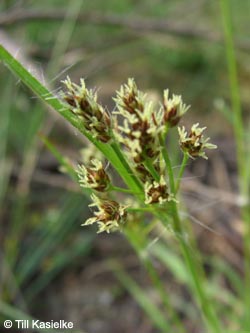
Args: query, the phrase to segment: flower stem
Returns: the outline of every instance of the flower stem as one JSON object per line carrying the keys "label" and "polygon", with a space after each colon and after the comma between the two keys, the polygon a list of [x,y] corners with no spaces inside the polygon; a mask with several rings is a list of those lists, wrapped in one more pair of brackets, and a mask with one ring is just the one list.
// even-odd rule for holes
{"label": "flower stem", "polygon": [[130,212],[141,212],[146,213],[144,212],[149,212],[153,213],[153,209],[149,207],[139,207],[137,208],[127,208],[127,211]]}
{"label": "flower stem", "polygon": [[[250,196],[249,189],[249,180],[248,173],[249,165],[247,162],[247,150],[244,138],[244,122],[242,112],[240,93],[240,88],[237,71],[237,60],[235,52],[232,18],[230,4],[228,0],[220,0],[221,11],[221,15],[224,33],[226,57],[227,57],[227,63],[230,87],[233,119],[232,125],[233,125],[236,147],[239,178],[239,186],[242,197],[247,199],[248,201]],[[245,282],[245,325],[249,330],[250,324],[250,318],[249,314],[250,304],[250,241],[249,243],[250,235],[250,212],[248,204],[245,204],[241,210],[241,217],[244,222],[244,232],[243,236],[244,244],[244,260]]]}
{"label": "flower stem", "polygon": [[131,190],[135,193],[137,193],[137,197],[141,200],[143,199],[143,189],[142,185],[139,180],[134,174],[130,166],[126,160],[122,152],[121,151],[119,146],[116,141],[114,141],[111,143],[111,147],[116,154],[118,158],[126,170],[130,177],[130,182],[132,186],[130,186]]}
{"label": "flower stem", "polygon": [[160,140],[161,150],[162,155],[165,162],[166,167],[168,172],[169,178],[170,188],[172,193],[174,194],[175,192],[175,187],[174,176],[170,159],[167,152],[165,145],[165,138],[162,134],[159,139]]}
{"label": "flower stem", "polygon": [[175,192],[174,194],[178,193],[179,188],[182,177],[189,158],[188,154],[186,153],[184,153],[180,169],[178,174],[176,183],[175,188]]}
{"label": "flower stem", "polygon": [[[211,302],[206,293],[204,283],[205,274],[202,268],[199,264],[193,257],[190,251],[190,249],[186,241],[179,215],[176,201],[171,201],[172,209],[173,227],[177,237],[177,238],[187,266],[191,275],[193,284],[193,288],[194,290],[203,315],[204,315],[205,322],[209,332],[220,333],[220,328],[219,323],[214,313],[213,308],[211,305]],[[169,175],[170,187],[173,194],[176,190],[174,176],[171,163],[167,151],[165,147],[165,142],[163,137],[160,138],[162,153]],[[161,220],[164,226],[167,226],[165,216]],[[185,162],[185,157],[182,168],[184,172]]]}
{"label": "flower stem", "polygon": [[151,160],[146,156],[144,156],[145,160],[144,159],[144,164],[147,169],[156,181],[158,182],[160,179],[159,173],[157,172]]}
{"label": "flower stem", "polygon": [[115,191],[124,193],[128,193],[133,194],[134,192],[132,190],[119,187],[115,186],[112,185],[109,189],[111,191]]}
{"label": "flower stem", "polygon": [[171,312],[172,316],[173,324],[176,325],[176,329],[178,326],[178,332],[184,332],[184,329],[178,316],[176,312],[172,307],[170,300],[165,287],[161,280],[157,271],[151,261],[147,256],[142,254],[148,243],[146,238],[143,236],[144,232],[140,232],[140,238],[138,238],[138,232],[134,232],[133,230],[127,228],[125,232],[127,238],[134,248],[136,252],[138,257],[141,258],[142,262],[148,273],[152,283],[156,289],[159,293],[165,309],[167,313]]}

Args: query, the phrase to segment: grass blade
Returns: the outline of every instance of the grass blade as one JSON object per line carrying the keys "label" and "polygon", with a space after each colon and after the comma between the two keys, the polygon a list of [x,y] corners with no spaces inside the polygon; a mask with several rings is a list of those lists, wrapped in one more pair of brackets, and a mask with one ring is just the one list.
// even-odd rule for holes
{"label": "grass blade", "polygon": [[112,263],[111,267],[115,275],[122,284],[136,300],[143,309],[150,319],[163,333],[170,332],[171,330],[170,326],[166,319],[161,312],[155,305],[143,289],[139,287],[127,273],[120,267],[116,264]]}
{"label": "grass blade", "polygon": [[18,76],[24,84],[28,86],[41,100],[50,106],[62,116],[70,123],[82,133],[91,142],[98,148],[111,163],[118,172],[122,176],[124,181],[131,190],[137,194],[137,196],[141,196],[137,193],[142,193],[142,188],[136,177],[134,175],[126,160],[120,152],[119,147],[112,145],[104,144],[92,137],[92,135],[85,130],[78,118],[73,115],[63,104],[59,99],[55,96],[43,85],[30,73],[0,44],[0,60],[2,60],[14,74]]}

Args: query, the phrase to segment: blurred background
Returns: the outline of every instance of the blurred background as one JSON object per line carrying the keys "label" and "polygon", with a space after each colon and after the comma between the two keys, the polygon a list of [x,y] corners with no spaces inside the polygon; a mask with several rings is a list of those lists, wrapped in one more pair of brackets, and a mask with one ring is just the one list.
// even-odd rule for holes
{"label": "blurred background", "polygon": [[[140,89],[147,92],[153,99],[161,100],[163,89],[169,88],[171,93],[181,94],[185,103],[192,106],[182,123],[188,126],[196,122],[207,127],[212,142],[218,144],[218,149],[209,154],[209,161],[200,160],[189,164],[182,186],[183,198],[202,253],[207,259],[205,268],[212,281],[220,287],[218,311],[240,314],[243,306],[235,294],[239,296],[243,270],[242,247],[242,223],[239,212],[241,201],[237,186],[237,171],[227,68],[219,1],[213,0],[133,0],[70,0],[45,0],[41,1],[17,0],[0,0],[0,42],[55,94],[68,74],[75,83],[85,77],[88,87],[98,88],[99,100],[111,110],[114,106],[112,96],[129,77],[134,77]],[[118,281],[106,265],[106,260],[115,258],[157,304],[158,300],[146,274],[133,250],[121,234],[97,235],[95,228],[84,228],[79,225],[89,216],[88,199],[82,195],[79,186],[60,170],[58,161],[43,143],[41,136],[48,137],[61,154],[76,165],[81,159],[81,149],[87,145],[85,139],[37,98],[2,65],[0,69],[0,311],[1,324],[6,318],[38,318],[42,320],[64,320],[74,322],[74,327],[89,333],[147,333],[158,332],[126,287]],[[249,52],[250,48],[250,1],[231,1],[242,107],[248,123],[250,68]],[[179,255],[173,250],[176,259],[168,269],[155,257],[154,263],[188,332],[201,332],[200,319],[183,282],[182,270],[177,264]],[[226,315],[224,321],[232,329],[238,329],[237,323]],[[178,159],[179,153],[173,149],[174,158]],[[163,250],[168,258],[171,248]]]}

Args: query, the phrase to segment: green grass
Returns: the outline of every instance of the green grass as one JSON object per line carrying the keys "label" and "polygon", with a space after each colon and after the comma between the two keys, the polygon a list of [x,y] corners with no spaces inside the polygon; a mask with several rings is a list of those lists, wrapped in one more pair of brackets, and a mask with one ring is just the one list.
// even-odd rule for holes
{"label": "green grass", "polygon": [[[132,192],[137,193],[140,191],[138,197],[140,198],[142,193],[138,182],[132,172],[118,145],[114,143],[105,146],[104,144],[92,138],[90,134],[85,130],[77,119],[77,118],[68,111],[55,96],[52,97],[48,90],[29,73],[25,69],[19,62],[12,58],[12,57],[7,51],[2,48],[0,50],[0,56],[15,74],[19,76],[27,86],[28,86],[45,102],[53,106],[55,110],[65,117],[69,121],[100,149],[105,156],[113,165],[127,184]],[[204,315],[204,320],[208,328],[216,332],[220,332],[218,321],[214,313],[212,306],[203,286],[203,275],[201,267],[198,263],[192,256],[189,247],[184,239],[184,232],[182,229],[177,207],[176,202],[172,202],[172,210],[173,226],[185,261],[192,279],[192,287],[196,296],[198,304],[201,308],[201,310]],[[162,139],[163,154],[170,177],[170,182],[171,192],[175,194],[175,182],[170,159],[169,159],[167,151],[164,147],[164,143]],[[167,215],[162,215],[160,219],[165,226]],[[114,155],[109,155],[111,151]],[[159,215],[156,211],[156,214],[159,218]]]}
{"label": "green grass", "polygon": [[[29,318],[29,307],[33,300],[63,271],[72,264],[72,260],[76,261],[89,255],[95,237],[93,233],[77,233],[77,237],[72,237],[81,221],[79,217],[85,213],[83,196],[52,189],[51,193],[58,196],[58,202],[54,201],[54,208],[47,208],[46,214],[41,211],[43,205],[33,192],[31,181],[42,150],[42,141],[38,135],[39,129],[48,135],[54,121],[50,117],[50,124],[45,117],[44,106],[36,100],[27,98],[27,90],[20,89],[13,78],[8,76],[8,80],[4,85],[1,115],[0,166],[1,176],[0,182],[1,232],[4,231],[4,237],[1,246],[1,267],[0,282],[1,292],[0,319],[2,324],[3,319],[22,319]],[[52,78],[62,68],[59,60],[63,58],[74,29],[76,19],[83,1],[76,0],[72,2],[67,16],[60,29],[60,33],[54,44],[53,55],[53,60],[48,67],[48,79]],[[14,172],[17,179],[14,183],[9,177]],[[65,207],[65,210],[58,210],[58,205]],[[20,111],[19,105],[26,109]],[[10,307],[10,303],[16,305]],[[7,71],[3,71],[4,76]]]}
{"label": "green grass", "polygon": [[244,292],[245,294],[245,306],[244,327],[249,329],[250,325],[249,311],[250,305],[250,226],[250,219],[249,200],[250,196],[249,181],[249,166],[248,162],[250,153],[248,147],[247,137],[245,135],[248,131],[244,127],[244,122],[241,103],[240,90],[238,79],[236,53],[234,43],[234,39],[232,19],[232,10],[228,0],[220,0],[221,8],[221,12],[225,41],[225,46],[228,69],[233,117],[233,128],[236,145],[238,168],[238,180],[240,192],[245,201],[241,210],[241,216],[244,223],[244,246],[245,280]]}
{"label": "green grass", "polygon": [[[41,212],[32,211],[34,215],[30,216],[30,207],[36,202],[29,185],[41,151],[41,140],[73,179],[77,179],[76,174],[66,158],[46,136],[56,124],[53,116],[46,117],[45,108],[50,107],[61,116],[100,150],[123,180],[127,191],[135,194],[135,199],[141,204],[143,200],[143,191],[142,184],[131,167],[129,161],[117,143],[105,144],[92,137],[79,121],[52,92],[53,87],[48,88],[19,63],[10,53],[0,46],[0,59],[40,100],[30,106],[29,116],[25,115],[25,119],[29,124],[29,129],[22,135],[15,133],[23,131],[23,118],[16,126],[12,121],[18,119],[18,112],[13,109],[13,92],[17,89],[14,81],[10,76],[3,92],[4,99],[0,125],[0,172],[4,176],[0,178],[0,204],[4,207],[6,198],[11,196],[10,226],[7,230],[4,245],[4,271],[14,277],[13,281],[9,281],[2,275],[1,282],[6,302],[0,303],[0,311],[3,318],[26,318],[27,307],[46,286],[71,264],[72,260],[89,255],[94,237],[92,233],[79,232],[80,216],[84,215],[90,191],[85,191],[81,194],[60,193],[60,199],[55,209],[49,209],[41,218]],[[150,209],[143,216],[143,206],[137,217],[146,224],[125,227],[124,234],[147,272],[150,281],[160,300],[160,304],[153,301],[145,290],[127,274],[121,264],[111,264],[111,269],[124,288],[128,290],[145,312],[155,328],[163,332],[169,332],[174,328],[178,333],[187,331],[180,315],[184,313],[195,324],[197,317],[200,322],[197,326],[207,332],[246,332],[250,330],[249,314],[250,302],[250,246],[249,183],[250,179],[249,164],[250,158],[247,131],[242,113],[240,86],[237,67],[238,54],[235,49],[232,13],[237,16],[238,6],[231,11],[231,3],[227,0],[220,0],[221,7],[216,6],[216,13],[222,22],[225,40],[225,58],[227,59],[231,106],[223,109],[233,129],[237,152],[239,186],[242,197],[248,202],[241,208],[241,217],[245,224],[244,237],[245,281],[243,286],[241,275],[225,262],[213,257],[206,258],[199,251],[192,233],[187,225],[191,222],[180,218],[178,203],[172,202],[165,212]],[[179,49],[176,45],[169,47],[159,37],[160,48],[146,36],[131,38],[126,44],[109,46],[103,49],[98,43],[107,37],[107,31],[115,38],[126,35],[123,31],[108,28],[101,31],[98,27],[81,29],[76,24],[77,16],[81,9],[81,1],[74,1],[68,9],[67,17],[59,29],[54,26],[52,30],[58,31],[58,37],[51,54],[51,60],[47,68],[46,75],[49,80],[54,79],[63,67],[64,56],[73,39],[94,30],[93,39],[86,39],[86,48],[93,49],[77,62],[86,66],[92,61],[95,47],[101,55],[106,54],[103,61],[113,57],[114,68],[118,68],[125,59],[138,70],[142,68],[154,73],[148,80],[158,82],[160,77],[168,81],[170,75],[175,77],[174,84],[191,96],[201,100],[201,107],[208,101],[207,108],[211,108],[213,97],[202,100],[205,95],[216,97],[217,84],[210,84],[219,72],[219,68],[222,61],[217,64],[219,45],[205,53],[206,46],[197,44],[200,48],[196,59],[188,59],[192,51],[186,56],[186,47]],[[165,149],[164,137],[161,142],[162,153],[169,176],[171,192],[177,193],[187,162],[186,155],[181,164],[172,135],[169,150]],[[17,196],[14,192],[9,179],[15,163],[9,158],[9,148],[19,146],[22,165],[18,178],[25,181],[19,183]],[[165,280],[157,268],[159,262],[187,297],[168,290]],[[102,5],[105,10],[119,13],[132,12],[127,0],[118,5],[111,0]],[[144,164],[157,181],[159,176],[150,160]],[[21,292],[26,298],[14,307],[8,304]],[[138,60],[133,62],[125,52],[129,45]],[[203,267],[204,263],[209,263],[212,273],[205,274]],[[162,8],[156,6],[154,10],[156,17],[162,16]],[[34,39],[40,34],[32,31],[32,22],[28,28]],[[148,2],[143,11],[151,13],[151,6]],[[141,50],[147,50],[155,54],[150,58]],[[213,58],[215,73],[208,67]],[[31,241],[23,243],[29,232]],[[231,287],[222,285],[221,280],[227,281]],[[42,138],[36,135],[42,129]],[[90,6],[96,8],[98,1]],[[37,23],[37,32],[42,27]],[[174,169],[174,165],[180,165],[179,169]]]}

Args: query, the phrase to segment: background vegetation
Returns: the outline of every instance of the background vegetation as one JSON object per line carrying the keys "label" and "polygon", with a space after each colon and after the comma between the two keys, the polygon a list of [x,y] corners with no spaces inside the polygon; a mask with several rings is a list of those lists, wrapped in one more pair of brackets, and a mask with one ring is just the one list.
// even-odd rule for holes
{"label": "background vegetation", "polygon": [[[209,283],[205,286],[213,299],[217,315],[227,330],[234,331],[248,327],[247,286],[244,282],[244,259],[246,268],[249,257],[246,246],[249,234],[242,224],[249,219],[249,207],[246,203],[249,180],[248,169],[250,152],[239,148],[249,144],[249,80],[250,76],[249,57],[249,1],[178,1],[80,0],[9,1],[0,1],[0,42],[51,90],[56,91],[61,85],[60,81],[68,75],[76,82],[83,76],[90,87],[97,87],[101,101],[111,109],[114,105],[111,96],[128,77],[135,77],[140,88],[147,91],[153,99],[160,99],[162,90],[168,87],[172,93],[182,94],[184,102],[193,106],[186,121],[208,126],[210,136],[219,147],[217,151],[209,154],[209,162],[190,163],[182,185],[183,201],[183,214],[189,215],[188,223],[196,236],[199,251],[193,250],[193,256],[202,257]],[[162,280],[173,310],[165,310],[138,258],[144,254],[139,248],[136,255],[120,234],[96,236],[95,229],[79,227],[89,214],[88,201],[71,179],[59,171],[58,161],[41,139],[46,136],[57,150],[74,164],[81,160],[80,150],[86,146],[86,140],[37,98],[2,64],[0,70],[1,103],[0,116],[0,261],[0,307],[1,319],[35,317],[48,320],[59,319],[72,320],[77,328],[87,332],[156,332],[159,322],[168,318],[170,323],[191,332],[201,332],[203,328],[199,311],[187,289],[188,275],[177,248],[171,237],[159,228],[155,228],[152,243],[145,245],[150,257]],[[123,268],[115,276],[107,263],[112,258]],[[245,130],[241,129],[236,117],[242,110]],[[236,60],[231,43],[231,27],[235,44]],[[232,23],[227,13],[228,6],[232,14]],[[235,151],[235,141],[238,148],[238,160]],[[173,149],[173,159],[179,154]],[[159,314],[155,309],[155,305],[162,310]],[[235,63],[237,67],[237,80],[235,74]]]}

